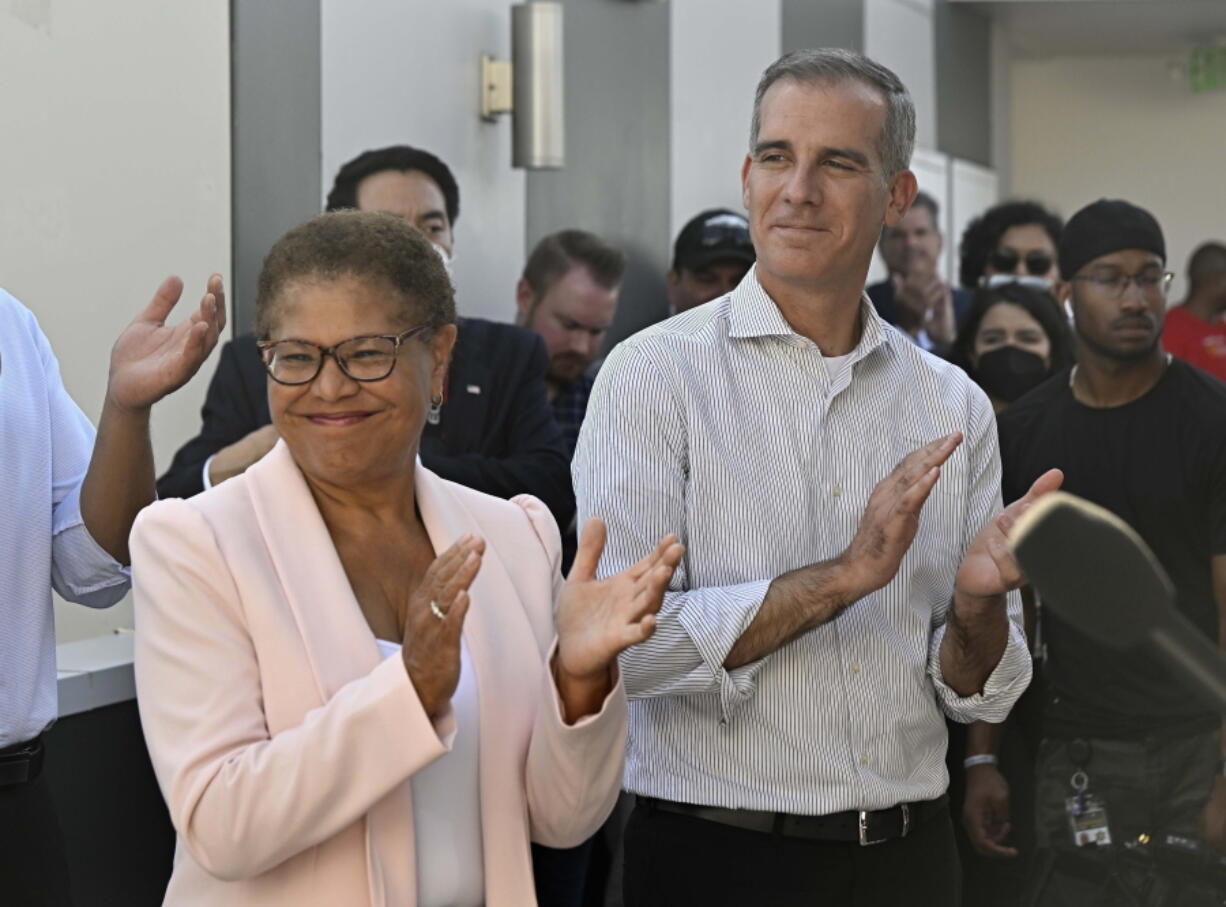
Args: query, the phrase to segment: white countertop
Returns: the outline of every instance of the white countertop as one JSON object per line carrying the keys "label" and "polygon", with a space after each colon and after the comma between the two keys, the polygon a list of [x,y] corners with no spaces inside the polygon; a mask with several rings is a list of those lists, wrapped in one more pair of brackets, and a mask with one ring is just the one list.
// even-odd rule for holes
{"label": "white countertop", "polygon": [[134,699],[135,691],[133,668],[133,635],[129,630],[57,646],[59,713],[60,718]]}

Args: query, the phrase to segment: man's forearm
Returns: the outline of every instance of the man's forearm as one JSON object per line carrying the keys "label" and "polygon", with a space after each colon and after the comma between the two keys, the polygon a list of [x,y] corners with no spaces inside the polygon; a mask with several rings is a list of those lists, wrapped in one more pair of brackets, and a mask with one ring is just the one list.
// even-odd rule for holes
{"label": "man's forearm", "polygon": [[107,401],[104,406],[90,463],[81,488],[80,507],[83,521],[92,538],[116,560],[125,565],[129,563],[128,538],[133,522],[140,510],[154,500],[154,469],[149,430],[150,410],[125,410]]}
{"label": "man's forearm", "polygon": [[988,678],[1003,657],[1009,634],[1009,622],[1004,595],[984,599],[968,600],[955,595],[939,653],[941,674],[946,684],[960,696],[966,697],[981,692]]}
{"label": "man's forearm", "polygon": [[984,721],[975,721],[968,726],[966,739],[965,756],[986,755],[997,755],[1001,738],[1003,734],[1004,724]]}
{"label": "man's forearm", "polygon": [[724,668],[733,669],[760,659],[782,647],[803,633],[833,619],[847,607],[862,596],[856,590],[851,573],[841,560],[835,559],[792,571],[777,578],[772,582],[754,619],[734,644],[724,662]]}

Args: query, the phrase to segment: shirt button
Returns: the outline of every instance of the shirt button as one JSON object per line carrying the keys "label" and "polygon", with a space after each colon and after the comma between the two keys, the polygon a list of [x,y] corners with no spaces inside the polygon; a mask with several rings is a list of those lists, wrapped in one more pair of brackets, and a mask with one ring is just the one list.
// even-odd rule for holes
{"label": "shirt button", "polygon": [[850,663],[850,669],[853,674],[858,674],[861,670],[861,665],[858,661]]}
{"label": "shirt button", "polygon": [[833,497],[837,498],[841,496],[842,491],[840,486],[834,485],[831,491]]}
{"label": "shirt button", "polygon": [[862,766],[867,766],[869,763],[869,758],[867,754],[862,754],[859,758],[859,764]]}

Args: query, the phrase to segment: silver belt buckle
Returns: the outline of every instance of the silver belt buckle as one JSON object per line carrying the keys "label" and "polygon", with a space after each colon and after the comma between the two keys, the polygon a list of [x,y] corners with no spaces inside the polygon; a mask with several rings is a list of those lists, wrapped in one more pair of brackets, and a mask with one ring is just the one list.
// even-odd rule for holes
{"label": "silver belt buckle", "polygon": [[[860,846],[870,846],[886,842],[889,838],[869,839],[868,834],[868,811],[860,810],[858,816],[859,840]],[[902,831],[900,837],[904,838],[908,835],[910,828],[910,810],[908,804],[904,803],[899,805],[902,815]]]}

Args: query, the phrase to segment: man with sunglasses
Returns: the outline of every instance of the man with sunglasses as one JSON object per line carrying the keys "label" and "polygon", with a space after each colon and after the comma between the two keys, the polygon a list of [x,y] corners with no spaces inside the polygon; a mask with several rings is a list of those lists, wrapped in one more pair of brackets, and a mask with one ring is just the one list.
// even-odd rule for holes
{"label": "man with sunglasses", "polygon": [[939,228],[939,207],[935,199],[920,191],[898,225],[884,227],[878,248],[889,272],[886,280],[866,287],[866,292],[883,319],[896,326],[925,350],[943,355],[948,352],[963,317],[970,305],[970,295],[964,290],[951,288],[938,273],[938,264],[943,245],[943,236]]}
{"label": "man with sunglasses", "polygon": [[1057,250],[1063,226],[1060,218],[1037,202],[1012,199],[994,206],[969,224],[962,236],[959,278],[965,288],[974,288],[985,282],[991,284],[1013,278],[1029,283],[1040,282],[1062,299],[1058,283]]}
{"label": "man with sunglasses", "polygon": [[[442,477],[486,493],[508,498],[520,493],[530,493],[544,501],[561,526],[567,526],[575,513],[566,449],[545,395],[547,356],[542,342],[528,330],[481,319],[461,318],[443,402],[430,412],[421,443],[422,463]],[[266,453],[277,440],[268,411],[265,371],[252,334],[243,334],[224,346],[204,405],[202,433],[179,450],[169,470],[158,481],[161,497],[187,497],[240,473]],[[449,167],[433,154],[408,146],[392,146],[365,152],[341,167],[327,199],[327,210],[352,209],[385,211],[405,218],[426,235],[449,265],[453,251],[455,223],[459,212],[459,189]]]}
{"label": "man with sunglasses", "polygon": [[[1173,579],[1181,611],[1212,639],[1226,623],[1226,384],[1169,355],[1160,346],[1168,285],[1162,229],[1149,213],[1127,202],[1102,200],[1086,207],[1067,222],[1059,249],[1061,275],[1067,283],[1080,348],[1078,364],[1023,397],[1001,415],[999,423],[1005,498],[1051,467],[1064,471],[1064,488],[1113,511],[1137,530]],[[1220,720],[1149,658],[1119,652],[1044,612],[1045,670],[1049,685],[1037,771],[1037,832],[1036,905],[1099,904],[1121,846],[1141,835],[1204,838],[1220,849],[1226,844],[1226,778],[1222,776]],[[980,836],[1001,846],[1008,826],[1007,789],[996,776],[991,739],[969,758],[968,785],[1000,790],[996,808],[984,820]],[[1085,843],[1104,836],[1111,844]]]}

